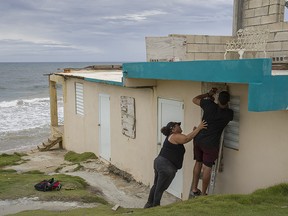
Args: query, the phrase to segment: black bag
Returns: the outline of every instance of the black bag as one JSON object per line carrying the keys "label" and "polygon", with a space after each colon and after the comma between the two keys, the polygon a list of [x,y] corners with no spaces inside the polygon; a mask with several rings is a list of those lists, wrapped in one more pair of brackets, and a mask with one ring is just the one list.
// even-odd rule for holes
{"label": "black bag", "polygon": [[55,181],[54,178],[52,178],[48,180],[44,180],[34,185],[34,188],[39,191],[45,191],[43,192],[47,191],[58,190],[58,191],[60,190],[62,186],[59,181]]}

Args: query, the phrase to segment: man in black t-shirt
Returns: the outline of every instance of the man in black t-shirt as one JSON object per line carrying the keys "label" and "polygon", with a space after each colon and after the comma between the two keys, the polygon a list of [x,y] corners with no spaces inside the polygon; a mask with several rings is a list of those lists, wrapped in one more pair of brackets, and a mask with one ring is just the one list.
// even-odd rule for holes
{"label": "man in black t-shirt", "polygon": [[[202,120],[205,120],[208,124],[207,130],[201,130],[194,139],[194,157],[195,163],[193,171],[193,177],[191,194],[192,196],[203,195],[207,195],[206,192],[210,181],[211,171],[213,165],[215,161],[218,157],[220,142],[221,135],[223,131],[226,126],[233,118],[233,110],[228,108],[228,103],[230,99],[230,95],[227,91],[223,91],[219,93],[218,100],[218,104],[215,103],[213,95],[216,93],[217,89],[213,88],[208,93],[199,95],[192,99],[193,103],[199,106],[203,109],[203,115]],[[198,184],[202,167],[203,165],[202,189],[202,193],[198,188]]]}

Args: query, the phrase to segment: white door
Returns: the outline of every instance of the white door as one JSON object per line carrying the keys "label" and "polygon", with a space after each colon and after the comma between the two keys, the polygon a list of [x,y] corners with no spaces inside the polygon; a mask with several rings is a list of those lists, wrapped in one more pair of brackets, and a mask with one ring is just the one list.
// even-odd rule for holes
{"label": "white door", "polygon": [[[183,125],[184,113],[183,102],[172,100],[163,99],[159,98],[158,101],[158,145],[163,145],[163,141],[165,140],[165,136],[159,130],[169,122],[172,121],[182,122],[181,126],[183,131]],[[183,186],[183,170],[181,169],[179,170],[178,170],[175,177],[167,191],[168,192],[179,198],[182,198]],[[161,147],[157,149],[160,151]]]}
{"label": "white door", "polygon": [[103,94],[99,94],[99,125],[98,123],[99,129],[99,153],[101,157],[108,161],[110,161],[111,153],[111,146],[110,141],[111,143],[110,132],[110,96],[108,95]]}

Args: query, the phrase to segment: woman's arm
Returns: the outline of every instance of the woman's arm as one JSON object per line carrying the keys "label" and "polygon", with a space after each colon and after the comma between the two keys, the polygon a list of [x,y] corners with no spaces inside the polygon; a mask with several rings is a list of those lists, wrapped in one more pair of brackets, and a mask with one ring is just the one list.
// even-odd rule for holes
{"label": "woman's arm", "polygon": [[199,132],[200,130],[208,128],[207,127],[207,123],[203,120],[196,128],[194,127],[193,131],[188,134],[187,135],[178,133],[179,134],[174,134],[170,137],[169,141],[174,144],[185,144],[192,140]]}

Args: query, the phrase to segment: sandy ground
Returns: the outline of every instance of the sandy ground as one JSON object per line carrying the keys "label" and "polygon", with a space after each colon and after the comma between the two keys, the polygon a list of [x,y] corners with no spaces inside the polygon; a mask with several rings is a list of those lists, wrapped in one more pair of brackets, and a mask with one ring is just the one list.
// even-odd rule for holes
{"label": "sandy ground", "polygon": [[[113,205],[118,205],[125,208],[143,208],[147,200],[150,187],[138,183],[135,181],[128,182],[121,177],[110,173],[108,169],[108,165],[98,160],[90,160],[81,164],[85,168],[80,171],[74,172],[75,165],[72,164],[64,160],[64,156],[67,151],[63,150],[57,150],[42,152],[35,150],[27,152],[28,156],[22,157],[29,160],[25,163],[20,165],[9,167],[18,171],[19,173],[31,170],[40,170],[45,172],[50,175],[56,175],[54,172],[56,168],[63,167],[59,172],[69,175],[78,176],[86,180],[88,184],[96,188],[96,190],[100,192],[107,201]],[[63,210],[75,208],[84,208],[95,207],[96,205],[86,204],[74,202],[40,202],[37,197],[33,198],[23,198],[15,200],[0,200],[0,215],[5,215],[26,210],[44,209],[51,210]],[[179,199],[165,192],[161,201],[161,205],[166,205],[180,200]]]}

